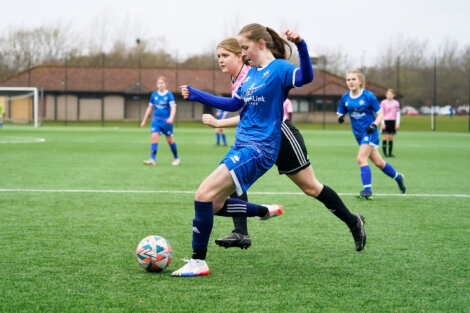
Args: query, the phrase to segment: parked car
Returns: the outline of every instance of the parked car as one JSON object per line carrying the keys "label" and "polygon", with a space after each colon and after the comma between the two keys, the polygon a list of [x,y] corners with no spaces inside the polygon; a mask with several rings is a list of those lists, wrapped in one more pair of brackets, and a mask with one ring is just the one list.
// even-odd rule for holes
{"label": "parked car", "polygon": [[428,106],[423,106],[419,109],[419,113],[423,115],[429,115],[433,112],[431,112],[431,108]]}
{"label": "parked car", "polygon": [[441,107],[437,112],[438,115],[451,115],[451,107],[450,105],[446,105],[446,106]]}
{"label": "parked car", "polygon": [[456,114],[461,115],[468,115],[469,113],[469,107],[468,105],[466,106],[459,106],[456,111]]}
{"label": "parked car", "polygon": [[414,107],[410,106],[406,106],[402,108],[401,113],[405,115],[418,115],[418,112]]}

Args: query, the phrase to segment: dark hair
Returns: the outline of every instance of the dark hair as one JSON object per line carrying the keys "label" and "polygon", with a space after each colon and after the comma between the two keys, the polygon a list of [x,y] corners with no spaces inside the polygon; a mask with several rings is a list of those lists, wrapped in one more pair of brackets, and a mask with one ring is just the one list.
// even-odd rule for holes
{"label": "dark hair", "polygon": [[273,56],[277,59],[288,59],[292,54],[292,49],[288,41],[279,36],[273,29],[261,25],[256,23],[245,25],[239,33],[239,35],[243,35],[247,37],[247,39],[256,42],[262,39],[264,40],[268,49],[272,52]]}

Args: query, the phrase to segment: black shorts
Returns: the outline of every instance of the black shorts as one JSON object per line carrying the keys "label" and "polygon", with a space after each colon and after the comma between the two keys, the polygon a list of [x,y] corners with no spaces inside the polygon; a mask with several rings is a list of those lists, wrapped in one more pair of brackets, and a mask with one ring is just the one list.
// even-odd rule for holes
{"label": "black shorts", "polygon": [[395,128],[396,124],[396,120],[385,120],[385,130],[382,131],[382,134],[389,134],[393,135],[396,134],[396,130]]}
{"label": "black shorts", "polygon": [[307,154],[307,150],[302,136],[300,132],[290,120],[286,120],[281,126],[282,134],[282,139],[280,149],[277,160],[275,164],[277,165],[279,174],[288,174],[286,175],[294,174],[311,165]]}

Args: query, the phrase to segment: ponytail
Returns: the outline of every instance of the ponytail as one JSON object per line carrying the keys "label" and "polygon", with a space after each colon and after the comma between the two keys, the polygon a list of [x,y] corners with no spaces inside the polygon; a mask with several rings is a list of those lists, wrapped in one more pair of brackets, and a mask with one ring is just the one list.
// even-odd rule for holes
{"label": "ponytail", "polygon": [[256,23],[245,25],[239,33],[239,35],[244,35],[249,40],[257,42],[262,39],[265,41],[267,47],[271,52],[276,59],[288,59],[292,54],[292,49],[288,41],[282,38],[279,34],[269,27],[265,27],[261,25]]}

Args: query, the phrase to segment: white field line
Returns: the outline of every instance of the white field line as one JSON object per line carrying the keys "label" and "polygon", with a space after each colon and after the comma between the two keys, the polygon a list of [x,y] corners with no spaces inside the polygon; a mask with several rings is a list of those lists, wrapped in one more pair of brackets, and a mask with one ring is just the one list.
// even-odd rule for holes
{"label": "white field line", "polygon": [[[33,192],[42,193],[120,193],[153,194],[163,194],[167,193],[172,194],[195,194],[195,191],[159,190],[98,190],[76,189],[0,189],[0,192],[28,192],[35,193]],[[451,197],[470,198],[470,194],[394,194],[374,193],[374,196],[395,197]],[[292,195],[294,196],[303,195],[303,192],[249,192],[249,194],[258,195]],[[338,193],[339,195],[344,196],[353,196],[358,193]]]}
{"label": "white field line", "polygon": [[10,144],[25,143],[29,143],[44,142],[47,140],[44,138],[40,138],[24,137],[20,137],[16,136],[16,137],[11,136],[7,136],[5,137],[1,137],[0,140],[0,144]]}

